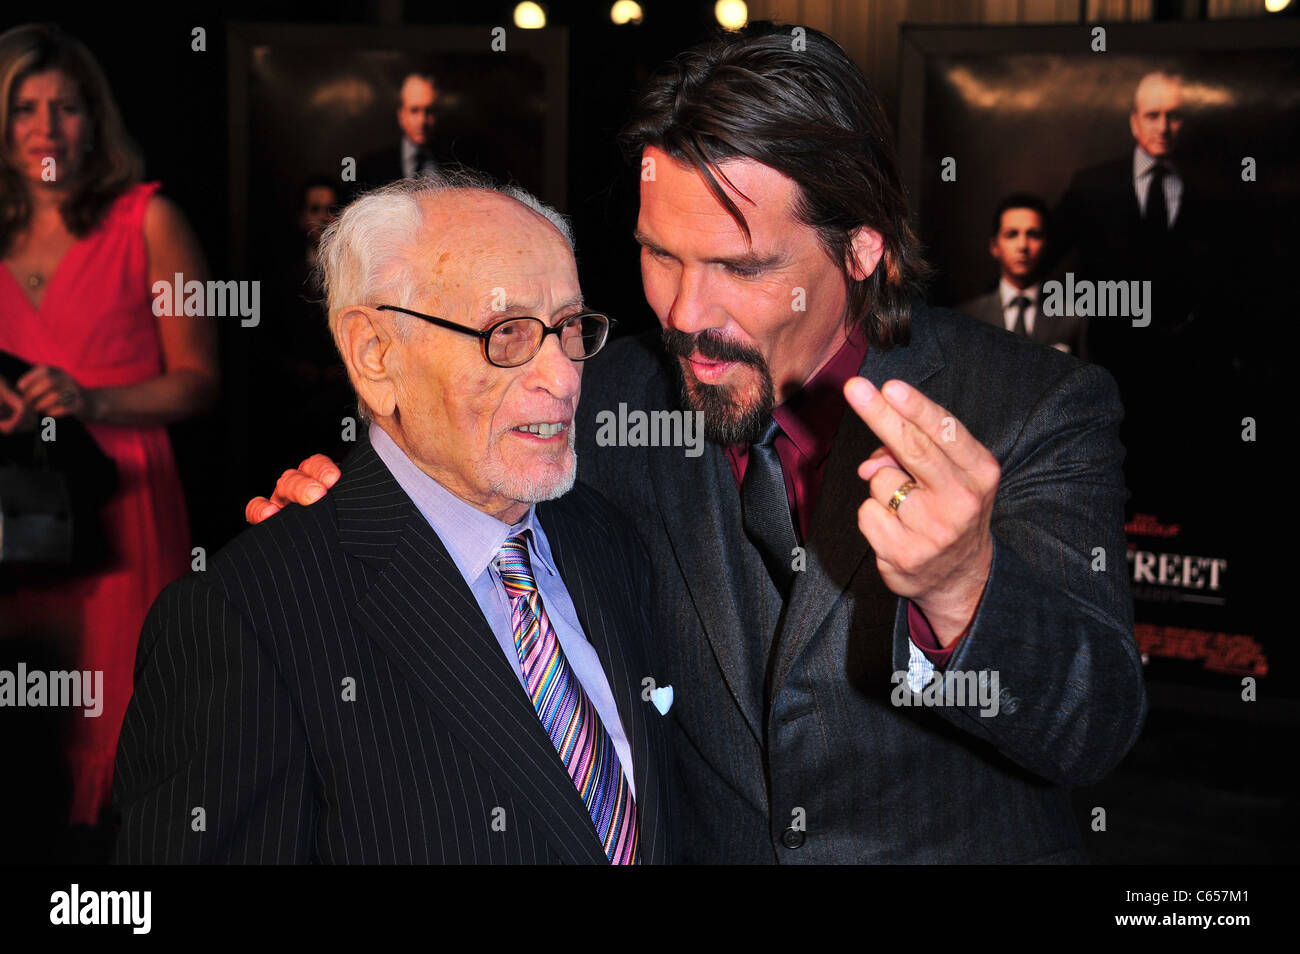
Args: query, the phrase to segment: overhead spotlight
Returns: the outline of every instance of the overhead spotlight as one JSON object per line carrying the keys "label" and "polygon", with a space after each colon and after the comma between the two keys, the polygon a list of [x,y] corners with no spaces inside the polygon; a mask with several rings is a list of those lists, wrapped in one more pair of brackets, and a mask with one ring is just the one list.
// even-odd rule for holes
{"label": "overhead spotlight", "polygon": [[643,12],[641,6],[633,0],[617,0],[611,8],[610,17],[613,23],[617,25],[640,24],[643,18]]}
{"label": "overhead spotlight", "polygon": [[513,18],[515,26],[521,29],[540,29],[546,27],[546,14],[543,8],[537,3],[527,0],[516,5],[514,9]]}
{"label": "overhead spotlight", "polygon": [[742,0],[717,0],[714,9],[716,19],[723,28],[729,30],[738,30],[746,25],[748,18],[747,4]]}
{"label": "overhead spotlight", "polygon": [[1291,0],[1265,0],[1265,8],[1268,13],[1278,13],[1287,8],[1290,4]]}

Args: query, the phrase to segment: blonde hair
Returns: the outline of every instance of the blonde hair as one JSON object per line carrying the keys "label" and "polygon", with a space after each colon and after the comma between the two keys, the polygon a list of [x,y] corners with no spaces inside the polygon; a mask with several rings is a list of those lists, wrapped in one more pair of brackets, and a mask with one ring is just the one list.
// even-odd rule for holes
{"label": "blonde hair", "polygon": [[144,165],[137,148],[125,131],[121,116],[101,68],[85,46],[53,25],[29,24],[11,29],[0,35],[0,129],[4,134],[4,142],[0,144],[0,252],[7,251],[16,236],[29,227],[32,210],[26,184],[15,162],[8,142],[14,98],[22,82],[33,74],[54,70],[65,72],[77,85],[89,118],[88,141],[93,145],[59,210],[69,231],[79,237],[89,233],[101,220],[115,199],[141,180]]}

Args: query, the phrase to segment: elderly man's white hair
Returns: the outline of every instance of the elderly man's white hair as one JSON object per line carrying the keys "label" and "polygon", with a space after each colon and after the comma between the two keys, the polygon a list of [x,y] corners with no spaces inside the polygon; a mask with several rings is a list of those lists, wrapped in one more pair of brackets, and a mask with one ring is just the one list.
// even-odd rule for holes
{"label": "elderly man's white hair", "polygon": [[[410,308],[421,282],[412,249],[425,231],[427,198],[450,191],[487,191],[507,196],[543,216],[555,226],[572,249],[574,245],[572,232],[566,217],[522,188],[499,185],[484,175],[469,171],[456,171],[400,180],[367,192],[351,202],[323,232],[318,249],[317,277],[324,292],[330,332],[338,348],[338,318],[348,307],[383,303]],[[398,314],[393,317],[399,335],[404,336],[414,319]],[[358,399],[362,419],[370,419],[369,409]]]}

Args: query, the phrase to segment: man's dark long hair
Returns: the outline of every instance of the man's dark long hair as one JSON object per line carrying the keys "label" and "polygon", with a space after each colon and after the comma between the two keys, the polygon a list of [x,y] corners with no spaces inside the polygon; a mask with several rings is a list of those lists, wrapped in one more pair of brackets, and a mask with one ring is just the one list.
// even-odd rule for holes
{"label": "man's dark long hair", "polygon": [[[638,163],[645,148],[653,146],[699,170],[707,186],[748,237],[750,231],[742,213],[718,181],[718,163],[740,158],[754,159],[792,179],[801,189],[795,215],[818,232],[825,250],[844,275],[848,288],[847,322],[861,324],[873,348],[907,343],[911,307],[930,271],[911,226],[890,129],[880,97],[858,67],[832,39],[815,29],[760,22],[680,54],[661,68],[645,87],[620,139],[630,159]],[[848,272],[853,232],[864,225],[884,237],[884,255],[871,276],[856,282]]]}

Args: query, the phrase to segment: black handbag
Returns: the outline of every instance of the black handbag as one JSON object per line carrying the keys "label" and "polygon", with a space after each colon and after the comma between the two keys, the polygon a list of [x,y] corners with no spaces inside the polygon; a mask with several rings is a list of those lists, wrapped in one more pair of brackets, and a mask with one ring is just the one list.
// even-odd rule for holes
{"label": "black handbag", "polygon": [[[0,570],[7,571],[30,568],[61,573],[81,573],[106,563],[111,552],[98,513],[117,489],[117,465],[100,448],[81,421],[66,417],[55,420],[52,440],[45,439],[49,431],[38,422],[35,432],[0,436]],[[32,365],[8,353],[0,352],[0,375],[11,387]]]}

